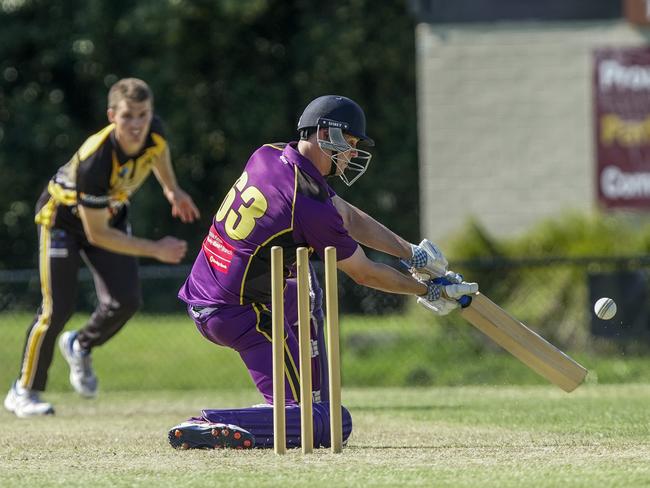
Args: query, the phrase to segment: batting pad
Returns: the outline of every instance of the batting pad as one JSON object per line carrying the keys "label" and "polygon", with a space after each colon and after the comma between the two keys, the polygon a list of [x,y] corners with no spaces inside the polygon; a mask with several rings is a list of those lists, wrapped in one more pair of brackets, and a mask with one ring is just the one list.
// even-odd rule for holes
{"label": "batting pad", "polygon": [[[215,423],[233,424],[252,433],[255,439],[255,447],[260,448],[273,448],[274,443],[273,430],[273,410],[272,405],[263,405],[265,406],[237,409],[206,409],[202,410],[203,419]],[[329,402],[313,403],[313,416],[314,448],[331,447]],[[297,404],[285,407],[286,419],[286,439],[288,448],[299,448],[301,443],[300,408]],[[352,431],[352,419],[348,410],[342,406],[343,442],[347,440]]]}

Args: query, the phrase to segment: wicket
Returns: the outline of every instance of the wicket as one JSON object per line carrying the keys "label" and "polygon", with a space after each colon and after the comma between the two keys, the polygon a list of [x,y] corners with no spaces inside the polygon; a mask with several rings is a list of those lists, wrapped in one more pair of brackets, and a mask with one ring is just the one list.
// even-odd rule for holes
{"label": "wicket", "polygon": [[[284,332],[284,307],[283,248],[274,245],[271,250],[272,286],[272,332],[273,366],[274,449],[276,454],[286,454],[285,379],[284,355],[286,338]],[[300,366],[301,445],[303,454],[311,453],[313,449],[313,408],[311,366],[310,307],[309,262],[307,248],[301,247],[296,251]],[[342,452],[342,430],[338,307],[336,249],[330,246],[325,249],[325,294],[327,314],[327,341],[330,405],[330,423],[331,449],[334,454]]]}
{"label": "wicket", "polygon": [[284,368],[284,323],[283,290],[284,286],[283,273],[283,249],[275,245],[271,251],[272,283],[272,338],[273,360],[273,387],[274,449],[276,454],[284,454],[286,450],[286,418],[284,409],[285,401]]}

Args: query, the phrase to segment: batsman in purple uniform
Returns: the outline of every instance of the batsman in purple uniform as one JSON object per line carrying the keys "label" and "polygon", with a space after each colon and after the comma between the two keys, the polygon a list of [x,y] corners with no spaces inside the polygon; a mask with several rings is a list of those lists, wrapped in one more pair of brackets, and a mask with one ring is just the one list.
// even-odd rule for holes
{"label": "batsman in purple uniform", "polygon": [[[268,405],[272,404],[271,279],[270,251],[273,246],[284,247],[285,263],[285,383],[287,418],[287,445],[292,448],[300,445],[299,399],[300,395],[298,344],[295,331],[296,304],[295,295],[295,249],[305,247],[323,259],[326,246],[334,246],[337,251],[337,266],[359,284],[389,292],[420,296],[442,314],[459,307],[455,299],[477,290],[477,285],[468,283],[442,284],[430,278],[446,274],[447,262],[436,246],[425,240],[418,246],[411,244],[338,196],[328,184],[326,177],[338,176],[349,186],[364,173],[371,158],[370,152],[357,148],[358,144],[375,145],[366,134],[365,113],[355,102],[343,96],[322,96],[310,102],[297,123],[301,141],[265,145],[256,150],[217,211],[191,272],[179,293],[201,334],[210,341],[236,350],[246,365],[254,382]],[[272,409],[262,407],[227,410],[203,410],[202,414],[171,429],[169,439],[174,447],[272,447]],[[329,410],[325,388],[321,301],[322,291],[313,271],[310,275],[313,346],[314,447],[329,447]],[[413,269],[420,272],[419,279],[367,258],[359,243],[401,258]],[[353,426],[349,412],[343,407],[344,441],[350,434]]]}

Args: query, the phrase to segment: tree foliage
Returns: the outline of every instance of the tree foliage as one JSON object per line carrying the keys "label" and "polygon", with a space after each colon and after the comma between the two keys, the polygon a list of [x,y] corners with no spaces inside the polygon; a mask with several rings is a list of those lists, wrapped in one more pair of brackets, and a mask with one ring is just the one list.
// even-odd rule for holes
{"label": "tree foliage", "polygon": [[409,239],[418,239],[418,214],[413,22],[403,1],[350,0],[345,2],[310,2],[306,0],[68,0],[0,0],[0,252],[0,269],[34,266],[36,246],[33,207],[46,182],[88,136],[106,124],[106,89],[120,77],[133,76],[147,80],[154,89],[156,110],[165,120],[179,182],[193,195],[203,214],[201,223],[184,226],[173,220],[156,184],[150,182],[135,196],[131,214],[136,234],[156,238],[168,233],[186,238],[196,250],[214,210],[242,168],[251,152],[262,143],[295,140],[295,125],[300,112],[311,99],[322,94],[344,94],[358,101],[366,111],[369,133],[378,143],[370,169],[351,189],[334,183],[340,194]]}

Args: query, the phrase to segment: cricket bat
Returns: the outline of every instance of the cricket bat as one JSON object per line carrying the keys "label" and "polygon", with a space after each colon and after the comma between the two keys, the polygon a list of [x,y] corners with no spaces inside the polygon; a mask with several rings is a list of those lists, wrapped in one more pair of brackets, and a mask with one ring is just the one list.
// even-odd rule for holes
{"label": "cricket bat", "polygon": [[461,316],[522,362],[540,375],[567,392],[571,392],[582,383],[587,373],[586,369],[582,366],[493,302],[480,292],[472,296],[471,304],[460,311]]}

